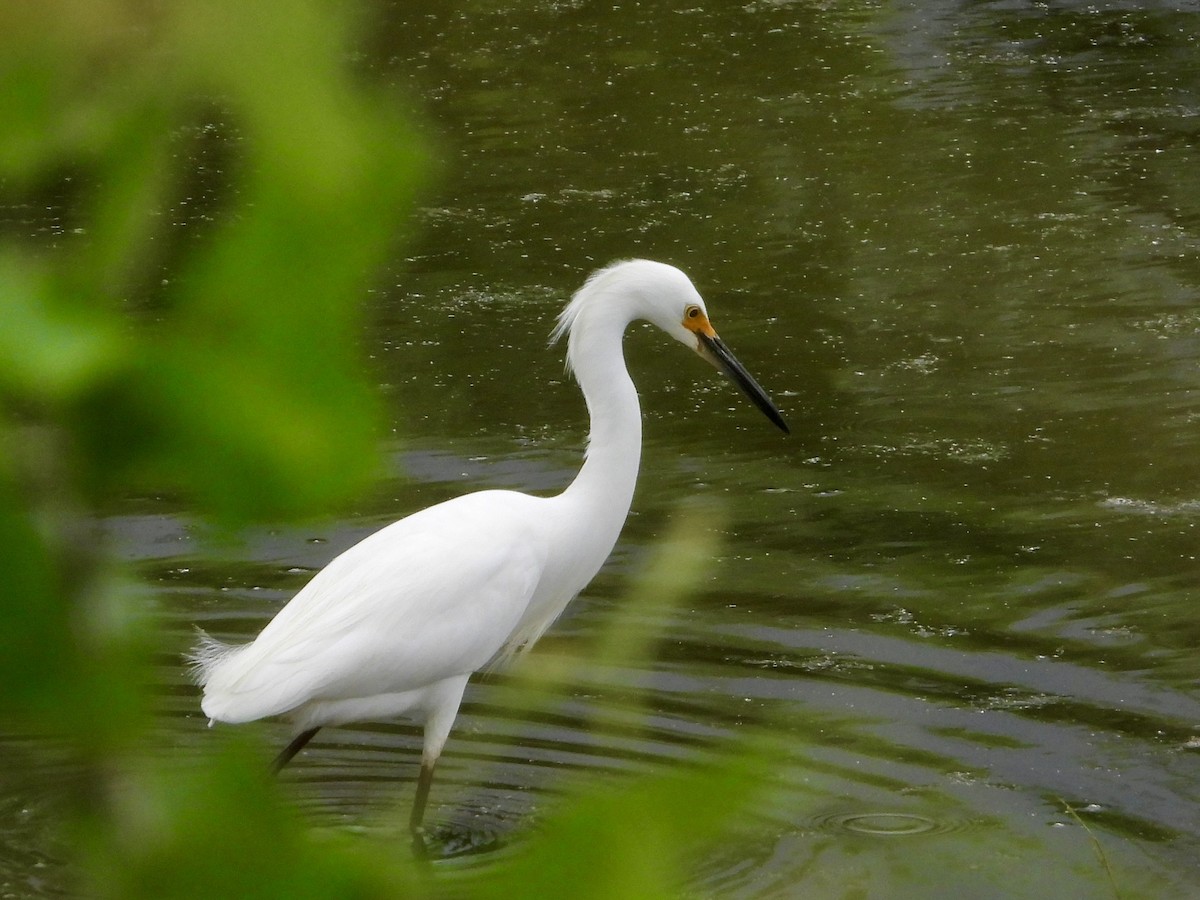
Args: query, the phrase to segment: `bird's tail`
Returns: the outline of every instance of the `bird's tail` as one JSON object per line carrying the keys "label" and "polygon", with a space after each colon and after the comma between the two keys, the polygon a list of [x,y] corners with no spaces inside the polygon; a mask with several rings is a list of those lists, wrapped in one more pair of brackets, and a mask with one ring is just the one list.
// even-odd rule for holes
{"label": "bird's tail", "polygon": [[239,647],[223,643],[196,626],[197,643],[185,656],[194,681],[202,687],[206,685],[216,667]]}

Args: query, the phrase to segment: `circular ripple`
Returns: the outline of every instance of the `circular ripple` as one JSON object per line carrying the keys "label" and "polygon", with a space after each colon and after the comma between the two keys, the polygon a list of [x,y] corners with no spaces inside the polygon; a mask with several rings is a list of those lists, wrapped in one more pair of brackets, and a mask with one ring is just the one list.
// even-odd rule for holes
{"label": "circular ripple", "polygon": [[883,837],[906,837],[942,833],[963,827],[963,822],[951,820],[941,820],[917,813],[884,811],[833,814],[822,818],[817,824],[824,829],[859,835]]}

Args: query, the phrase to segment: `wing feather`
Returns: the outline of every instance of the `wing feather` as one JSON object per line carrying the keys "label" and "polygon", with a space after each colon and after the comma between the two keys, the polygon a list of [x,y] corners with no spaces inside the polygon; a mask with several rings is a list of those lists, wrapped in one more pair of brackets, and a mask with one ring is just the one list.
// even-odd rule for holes
{"label": "wing feather", "polygon": [[250,644],[231,648],[204,640],[192,656],[205,689],[204,712],[218,721],[239,722],[281,714],[313,700],[349,699],[405,691],[482,668],[504,645],[533,596],[546,561],[547,536],[538,528],[537,498],[513,492],[489,491],[464,496],[429,508],[374,533],[336,558],[292,599]]}

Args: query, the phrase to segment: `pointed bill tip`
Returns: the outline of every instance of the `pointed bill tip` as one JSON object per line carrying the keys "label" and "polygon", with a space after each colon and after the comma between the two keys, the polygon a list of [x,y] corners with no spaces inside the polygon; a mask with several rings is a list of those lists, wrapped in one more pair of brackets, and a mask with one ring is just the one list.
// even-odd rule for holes
{"label": "pointed bill tip", "polygon": [[696,332],[700,342],[697,348],[706,359],[729,376],[762,413],[785,434],[790,434],[790,429],[777,407],[766,392],[733,355],[726,345],[716,334],[708,335],[702,332]]}

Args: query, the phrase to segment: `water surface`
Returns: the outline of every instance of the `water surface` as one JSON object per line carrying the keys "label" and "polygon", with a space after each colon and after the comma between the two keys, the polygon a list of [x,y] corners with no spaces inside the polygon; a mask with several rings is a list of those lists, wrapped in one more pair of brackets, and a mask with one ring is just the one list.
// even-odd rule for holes
{"label": "water surface", "polygon": [[[723,336],[783,407],[794,433],[784,439],[708,368],[641,327],[627,341],[646,416],[643,472],[633,514],[612,561],[536,651],[583,660],[618,610],[628,584],[684,497],[722,503],[721,548],[700,594],[643,624],[662,639],[642,664],[576,666],[533,715],[501,703],[503,679],[473,684],[439,770],[429,816],[467,842],[508,849],[576,784],[607,784],[679,765],[758,727],[779,730],[792,748],[765,809],[694,873],[698,896],[1109,896],[1200,896],[1200,618],[1196,613],[1200,503],[1200,16],[1194,3],[744,3],[703,10],[686,3],[537,2],[502,10],[489,3],[398,4],[382,11],[355,64],[408,92],[442,137],[443,177],[420,214],[419,231],[371,297],[367,354],[390,411],[392,476],[345,519],[251,535],[236,551],[214,552],[178,507],[133,499],[109,524],[182,646],[194,622],[225,638],[248,637],[335,553],[398,515],[475,487],[554,491],[572,477],[586,434],[583,405],[546,338],[557,310],[592,267],[635,254],[674,262],[693,275]],[[287,776],[318,827],[381,829],[407,804],[420,744],[412,727],[383,724],[323,732]],[[163,656],[163,753],[202,766],[208,733],[179,661]],[[5,879],[40,894],[41,848],[6,861]],[[42,847],[35,800],[16,798],[20,809],[18,846]]]}

